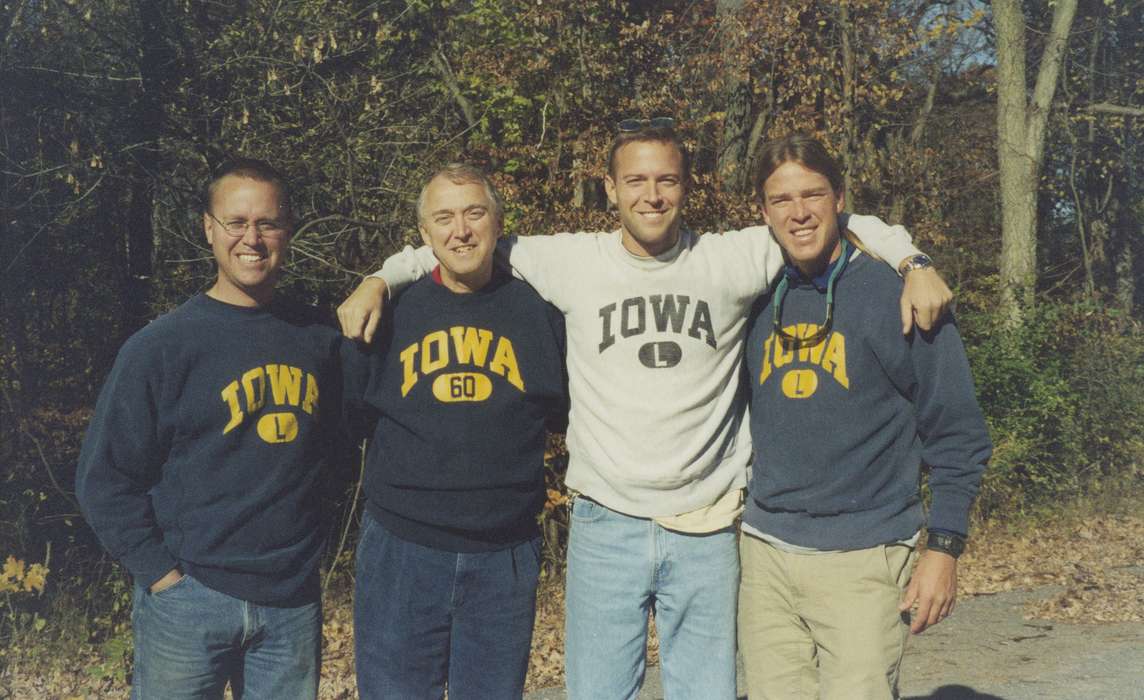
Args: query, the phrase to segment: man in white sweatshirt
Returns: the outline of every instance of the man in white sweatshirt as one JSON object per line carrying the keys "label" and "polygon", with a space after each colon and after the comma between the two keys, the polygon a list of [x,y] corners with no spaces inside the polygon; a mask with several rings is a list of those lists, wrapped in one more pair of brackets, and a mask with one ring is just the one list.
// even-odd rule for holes
{"label": "man in white sweatshirt", "polygon": [[[751,447],[739,377],[747,311],[783,266],[782,251],[762,225],[719,235],[695,235],[681,221],[689,179],[689,157],[669,119],[624,122],[611,147],[605,189],[620,215],[620,231],[509,238],[503,242],[511,268],[566,316],[570,400],[567,487],[578,495],[573,504],[566,591],[566,678],[571,698],[634,698],[644,675],[648,613],[655,612],[665,692],[669,697],[735,698],[735,619],[739,564],[734,523],[740,513]],[[344,333],[352,337],[372,337],[387,291],[394,293],[436,265],[431,251],[424,249],[395,254],[338,309]],[[908,273],[902,301],[903,331],[934,323],[950,299],[949,291],[932,268]],[[873,252],[888,261],[906,261],[918,255],[905,230],[870,217],[852,216],[848,224]]]}

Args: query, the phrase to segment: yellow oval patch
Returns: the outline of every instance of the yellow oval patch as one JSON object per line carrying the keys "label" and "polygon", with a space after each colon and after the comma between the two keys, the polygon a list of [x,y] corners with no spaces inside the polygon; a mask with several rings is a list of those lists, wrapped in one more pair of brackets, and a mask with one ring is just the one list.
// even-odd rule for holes
{"label": "yellow oval patch", "polygon": [[792,399],[806,398],[814,394],[818,385],[817,374],[811,369],[797,369],[788,371],[783,377],[781,385],[784,395]]}
{"label": "yellow oval patch", "polygon": [[435,379],[432,386],[433,394],[439,401],[448,403],[455,402],[473,401],[478,402],[488,399],[492,391],[492,384],[490,378],[480,373],[448,373],[439,376]]}
{"label": "yellow oval patch", "polygon": [[297,417],[293,413],[279,412],[262,415],[257,424],[257,432],[262,439],[269,443],[278,443],[291,442],[297,437],[298,431]]}

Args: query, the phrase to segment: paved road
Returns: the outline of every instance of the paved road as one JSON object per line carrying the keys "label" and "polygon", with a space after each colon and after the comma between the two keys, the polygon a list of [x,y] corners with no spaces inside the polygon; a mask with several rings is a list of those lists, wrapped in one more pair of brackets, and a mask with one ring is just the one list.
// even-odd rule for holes
{"label": "paved road", "polygon": [[[1033,591],[1005,593],[960,600],[954,616],[923,634],[910,639],[902,669],[901,696],[909,700],[1144,700],[1144,622],[1101,625],[1076,625],[1023,619],[1022,610],[1025,600],[1050,596],[1058,589],[1047,587]],[[650,668],[640,700],[658,700],[664,697],[657,670]],[[528,700],[564,700],[562,689],[548,689],[527,695]],[[747,697],[740,667],[740,698]]]}

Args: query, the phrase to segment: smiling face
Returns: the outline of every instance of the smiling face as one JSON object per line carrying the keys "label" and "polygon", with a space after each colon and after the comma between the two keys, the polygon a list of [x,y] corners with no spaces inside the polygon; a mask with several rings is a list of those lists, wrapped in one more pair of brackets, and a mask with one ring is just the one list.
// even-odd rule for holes
{"label": "smiling face", "polygon": [[764,218],[792,263],[808,276],[817,275],[841,253],[838,215],[844,210],[845,198],[843,192],[836,192],[827,177],[795,161],[787,161],[772,172],[763,183],[764,205]]}
{"label": "smiling face", "polygon": [[[204,212],[203,223],[206,237],[218,265],[218,278],[207,294],[215,299],[238,306],[260,306],[271,302],[280,267],[289,245],[291,232],[288,214],[282,205],[279,187],[274,183],[228,174],[215,184],[208,212]],[[231,235],[228,227],[242,233]],[[260,229],[270,234],[259,233]]]}
{"label": "smiling face", "polygon": [[431,247],[440,264],[441,278],[445,286],[455,292],[464,293],[479,290],[491,279],[495,246],[501,227],[494,204],[484,186],[478,182],[453,183],[446,175],[437,175],[427,186],[423,194],[419,227],[424,242]]}
{"label": "smiling face", "polygon": [[686,196],[683,155],[674,144],[657,141],[633,141],[622,146],[615,154],[614,171],[606,176],[605,185],[609,199],[619,210],[624,248],[633,254],[646,257],[657,255],[671,248],[678,241],[683,206]]}

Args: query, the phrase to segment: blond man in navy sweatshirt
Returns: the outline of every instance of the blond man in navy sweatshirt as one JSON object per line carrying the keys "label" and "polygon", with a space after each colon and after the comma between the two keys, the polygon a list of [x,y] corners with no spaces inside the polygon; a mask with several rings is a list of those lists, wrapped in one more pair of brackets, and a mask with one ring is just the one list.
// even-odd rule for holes
{"label": "blond man in navy sweatshirt", "polygon": [[[901,291],[901,279],[842,235],[839,220],[844,204],[841,170],[820,143],[802,135],[767,143],[761,154],[764,215],[788,262],[781,281],[753,310],[745,352],[755,459],[742,526],[739,633],[751,698],[896,698],[898,670],[908,631],[920,632],[951,614],[956,598],[956,561],[967,533],[969,509],[992,449],[963,348],[952,318],[926,333],[895,334],[899,320],[892,308]],[[931,466],[928,548],[914,567],[916,542],[925,519],[918,483],[921,463]]]}
{"label": "blond man in navy sweatshirt", "polygon": [[106,549],[133,575],[134,698],[221,698],[228,682],[235,697],[282,700],[317,697],[321,630],[318,572],[322,541],[318,504],[319,469],[339,401],[341,337],[308,310],[276,301],[275,286],[287,253],[293,227],[286,181],[272,166],[259,160],[241,159],[220,165],[204,192],[202,223],[219,271],[215,284],[133,335],[124,345],[102,390],[79,459],[76,491],[85,517]]}

